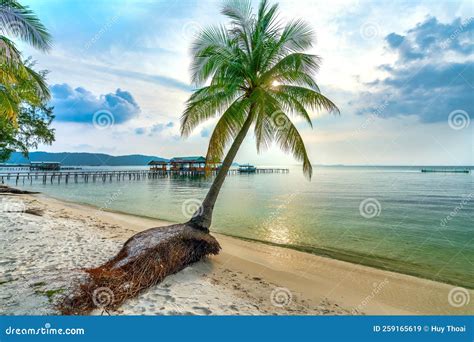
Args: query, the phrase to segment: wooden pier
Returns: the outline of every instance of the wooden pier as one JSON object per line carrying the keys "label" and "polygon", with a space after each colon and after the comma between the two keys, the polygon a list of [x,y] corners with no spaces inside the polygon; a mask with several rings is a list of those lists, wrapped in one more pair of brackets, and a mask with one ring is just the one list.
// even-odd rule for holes
{"label": "wooden pier", "polygon": [[[55,171],[33,172],[10,172],[0,173],[0,184],[11,181],[15,181],[15,185],[28,183],[32,184],[35,181],[39,181],[43,184],[79,183],[80,182],[85,183],[106,182],[132,180],[154,179],[166,177],[200,177],[204,176],[204,171],[170,170],[122,170],[118,171],[96,170],[85,171]],[[255,173],[289,173],[289,169],[279,168],[258,168]],[[228,175],[236,175],[240,173],[238,169],[232,169],[228,171]],[[212,174],[215,175],[217,171],[212,171]]]}
{"label": "wooden pier", "polygon": [[425,168],[421,169],[422,174],[423,173],[470,173],[470,169],[462,169],[448,168],[444,169],[434,168]]}

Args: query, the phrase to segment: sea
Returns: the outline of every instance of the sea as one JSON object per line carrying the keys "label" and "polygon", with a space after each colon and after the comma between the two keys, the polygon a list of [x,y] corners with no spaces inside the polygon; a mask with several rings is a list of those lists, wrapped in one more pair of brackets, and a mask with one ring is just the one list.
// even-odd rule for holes
{"label": "sea", "polygon": [[[214,212],[212,231],[244,239],[262,242],[355,263],[440,281],[474,289],[474,206],[473,173],[421,172],[422,166],[315,166],[311,182],[304,177],[300,166],[289,166],[290,173],[238,174],[228,176],[220,193]],[[174,176],[154,179],[100,181],[84,183],[80,178],[78,182],[44,184],[40,181],[19,183],[19,187],[37,191],[56,198],[91,205],[110,210],[181,223],[191,217],[206,194],[213,179]],[[139,169],[144,167],[100,167],[108,170]],[[283,167],[263,165],[257,167]],[[82,169],[99,169],[92,167]],[[456,167],[460,169],[473,167]]]}

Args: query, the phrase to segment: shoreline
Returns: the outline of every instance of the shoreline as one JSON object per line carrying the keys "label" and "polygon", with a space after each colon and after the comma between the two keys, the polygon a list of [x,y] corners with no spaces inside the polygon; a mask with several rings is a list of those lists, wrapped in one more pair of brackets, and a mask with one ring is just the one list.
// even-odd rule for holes
{"label": "shoreline", "polygon": [[[116,314],[304,314],[343,314],[374,314],[389,315],[412,314],[443,314],[460,315],[472,312],[472,303],[462,307],[455,307],[449,304],[448,297],[453,286],[447,284],[361,265],[255,241],[251,242],[213,232],[223,248],[220,254],[197,263],[178,273],[167,278],[164,282],[126,303]],[[64,233],[75,233],[74,239],[79,241],[80,247],[97,253],[84,262],[82,253],[77,253],[76,246],[67,246],[68,253],[75,253],[73,259],[76,267],[95,266],[106,259],[111,258],[124,241],[133,234],[150,227],[164,225],[169,222],[108,210],[102,210],[90,205],[56,199],[44,194],[14,196],[37,206],[42,206],[46,212],[44,219],[27,215],[26,219],[35,221],[46,232],[55,219],[62,219],[55,228],[75,224],[76,232],[65,228]],[[284,306],[272,302],[273,293],[278,290],[283,291]],[[83,236],[98,235],[89,241],[90,246],[84,246],[82,242]],[[51,229],[51,234],[59,238],[59,233]],[[200,297],[196,298],[196,288],[200,289]],[[82,224],[78,221],[88,223],[82,232]],[[226,306],[223,301],[233,303]],[[154,307],[157,302],[162,306]]]}
{"label": "shoreline", "polygon": [[[422,279],[442,283],[447,285],[464,287],[474,291],[474,284],[465,281],[451,282],[443,278],[433,278],[422,273],[417,273],[405,268],[395,266],[398,261],[393,259],[388,259],[374,258],[370,255],[359,254],[355,254],[342,250],[333,250],[311,246],[304,246],[285,244],[281,244],[269,241],[262,240],[224,233],[215,232],[211,228],[211,233],[217,235],[224,236],[253,243],[259,243],[266,245],[287,249],[321,257],[328,258],[333,260],[347,262],[356,265],[360,265],[369,267],[384,271],[411,276]],[[52,199],[73,205],[87,207],[91,209],[114,214],[136,217],[156,222],[160,222],[160,225],[175,224],[180,223],[144,215],[134,214],[108,208],[103,209],[88,203],[76,202],[55,197],[40,192],[35,194],[46,199]],[[388,266],[385,266],[387,262],[392,263]],[[359,259],[363,259],[362,263]]]}
{"label": "shoreline", "polygon": [[[458,286],[473,290],[474,290],[474,286],[470,283],[458,283],[446,281],[446,279],[431,278],[422,274],[408,271],[404,269],[394,269],[390,267],[384,267],[384,262],[378,258],[373,258],[369,255],[357,254],[351,254],[340,251],[321,248],[310,246],[304,246],[280,244],[269,241],[267,241],[239,236],[223,233],[216,233],[211,231],[211,233],[225,236],[253,243],[259,243],[280,248],[283,248],[321,257],[328,258],[333,260],[346,262],[351,264],[369,267],[384,271],[410,276],[421,279],[428,280],[452,286]],[[357,262],[357,258],[363,258],[365,262]],[[386,259],[395,263],[397,261],[393,259]]]}

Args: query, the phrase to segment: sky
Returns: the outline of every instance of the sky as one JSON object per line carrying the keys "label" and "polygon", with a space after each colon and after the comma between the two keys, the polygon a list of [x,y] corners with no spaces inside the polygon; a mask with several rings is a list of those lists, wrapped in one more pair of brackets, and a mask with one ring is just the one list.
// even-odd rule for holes
{"label": "sky", "polygon": [[[316,45],[309,51],[322,57],[322,66],[316,78],[322,93],[334,101],[340,109],[340,115],[311,112],[313,128],[295,119],[313,164],[426,165],[474,165],[474,102],[473,98],[474,78],[474,6],[472,1],[346,1],[279,1],[281,22],[297,18],[304,19],[315,31]],[[146,0],[123,1],[89,0],[21,1],[32,8],[53,36],[53,49],[46,54],[19,43],[25,57],[30,56],[37,61],[36,69],[47,69],[55,116],[56,141],[50,146],[40,146],[39,150],[55,152],[100,152],[114,155],[133,154],[149,154],[167,158],[186,155],[205,155],[210,134],[216,121],[211,120],[197,127],[192,135],[184,140],[179,133],[180,117],[187,99],[194,88],[190,81],[190,47],[197,32],[210,25],[226,24],[226,18],[220,14],[221,1],[167,0],[156,1]],[[268,165],[298,164],[291,155],[283,154],[276,145],[257,155],[253,133],[247,137],[237,156],[236,161]]]}

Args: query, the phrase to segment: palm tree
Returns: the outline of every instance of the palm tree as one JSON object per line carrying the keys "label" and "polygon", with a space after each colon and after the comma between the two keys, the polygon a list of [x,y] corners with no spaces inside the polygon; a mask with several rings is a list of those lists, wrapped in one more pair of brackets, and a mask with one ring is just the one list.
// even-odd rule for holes
{"label": "palm tree", "polygon": [[88,279],[78,287],[73,296],[68,296],[60,306],[64,314],[85,314],[96,307],[91,294],[107,287],[114,295],[107,307],[114,308],[149,287],[207,255],[218,254],[221,248],[217,240],[209,233],[214,205],[227,173],[250,127],[254,124],[257,146],[259,151],[276,141],[284,151],[289,151],[299,160],[303,162],[303,171],[310,179],[312,168],[302,138],[288,115],[301,117],[311,125],[311,119],[307,109],[337,111],[337,107],[321,94],[312,74],[319,69],[319,57],[301,52],[312,46],[312,31],[303,21],[295,20],[282,27],[277,20],[277,5],[270,6],[263,0],[260,4],[257,15],[253,17],[250,3],[246,1],[234,1],[226,3],[221,12],[232,20],[230,28],[214,27],[203,30],[193,45],[192,77],[195,84],[202,86],[191,95],[182,118],[181,133],[185,136],[189,135],[196,126],[213,116],[220,116],[209,143],[206,161],[213,162],[222,159],[226,145],[233,141],[218,173],[201,207],[189,222],[147,229],[129,238],[115,257],[100,266],[86,270],[89,275]]}
{"label": "palm tree", "polygon": [[36,48],[42,51],[48,51],[51,46],[51,37],[37,16],[27,7],[20,4],[14,0],[0,0],[0,111],[0,115],[6,116],[10,121],[16,123],[17,115],[23,103],[32,106],[36,106],[50,98],[50,92],[44,80],[44,74],[36,72],[32,68],[34,64],[29,61],[23,61],[20,52],[16,49],[15,45],[6,35],[21,39]]}
{"label": "palm tree", "polygon": [[312,126],[312,122],[307,109],[339,112],[334,103],[321,94],[313,75],[319,69],[320,57],[303,52],[313,46],[313,32],[307,24],[300,20],[295,20],[283,25],[279,22],[277,15],[278,5],[269,5],[266,0],[261,0],[256,16],[252,12],[250,1],[227,1],[223,7],[222,13],[232,20],[230,27],[219,26],[206,28],[197,37],[192,48],[193,61],[192,66],[192,82],[200,88],[190,96],[181,120],[181,135],[188,136],[196,126],[213,117],[220,116],[210,139],[206,158],[209,163],[222,160],[226,145],[233,141],[207,195],[199,209],[188,223],[196,228],[207,231],[211,225],[213,208],[228,171],[243,141],[252,125],[254,125],[257,151],[263,150],[273,142],[277,142],[283,151],[291,152],[297,160],[302,161],[304,174],[311,179],[312,169],[303,140],[296,127],[290,119],[290,115],[302,119]]}

